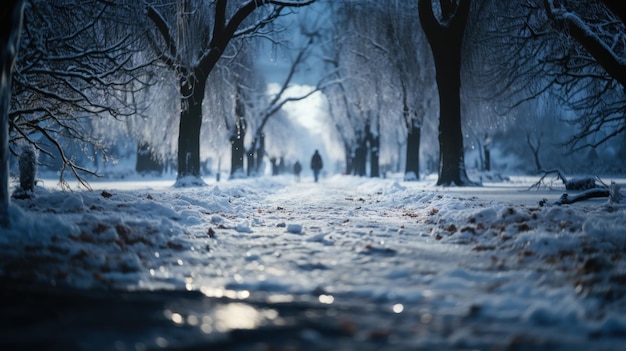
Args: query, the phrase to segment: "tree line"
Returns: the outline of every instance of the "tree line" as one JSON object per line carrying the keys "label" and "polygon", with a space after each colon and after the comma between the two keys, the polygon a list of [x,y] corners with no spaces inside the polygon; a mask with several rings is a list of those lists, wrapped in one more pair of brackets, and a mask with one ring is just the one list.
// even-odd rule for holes
{"label": "tree line", "polygon": [[[119,139],[119,128],[153,159],[174,159],[179,185],[201,185],[201,151],[208,146],[218,150],[230,146],[232,176],[258,173],[264,157],[266,132],[270,118],[288,123],[280,113],[284,104],[321,92],[328,101],[328,113],[345,150],[345,173],[361,175],[380,176],[381,144],[398,158],[403,154],[406,180],[420,178],[420,146],[436,144],[438,154],[433,161],[438,173],[438,185],[472,185],[465,166],[466,142],[471,131],[485,148],[489,146],[483,134],[505,133],[515,121],[548,109],[528,109],[529,104],[554,104],[569,111],[563,118],[574,128],[566,143],[572,151],[594,149],[624,138],[625,14],[616,0],[517,0],[511,3],[494,0],[387,1],[361,0],[326,1],[322,0],[211,1],[181,0],[101,0],[77,1],[11,0],[3,3],[2,45],[2,154],[1,218],[7,222],[9,154],[19,155],[19,145],[32,144],[46,161],[57,163],[62,177],[67,169],[80,180],[96,171],[76,161],[75,152],[87,153],[94,163],[107,158],[107,142]],[[266,78],[256,64],[260,47],[266,45],[291,53],[290,66],[278,92],[268,98]],[[297,98],[283,96],[297,71],[310,59],[323,69],[311,91]],[[539,166],[542,130],[530,130],[522,133]],[[286,26],[280,20],[313,6],[319,16]],[[305,39],[297,49],[285,33],[296,32]],[[243,170],[245,158],[249,170]]]}

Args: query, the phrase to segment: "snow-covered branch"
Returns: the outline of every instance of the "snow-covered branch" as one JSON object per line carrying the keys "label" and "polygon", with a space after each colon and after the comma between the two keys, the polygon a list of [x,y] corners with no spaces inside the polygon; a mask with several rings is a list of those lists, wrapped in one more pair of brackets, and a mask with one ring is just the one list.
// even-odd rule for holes
{"label": "snow-covered branch", "polygon": [[584,47],[611,76],[613,78],[620,82],[621,85],[626,88],[626,59],[617,54],[600,36],[577,15],[569,11],[563,6],[556,6],[553,0],[544,0],[548,17],[558,24],[558,28],[563,31],[566,31]]}

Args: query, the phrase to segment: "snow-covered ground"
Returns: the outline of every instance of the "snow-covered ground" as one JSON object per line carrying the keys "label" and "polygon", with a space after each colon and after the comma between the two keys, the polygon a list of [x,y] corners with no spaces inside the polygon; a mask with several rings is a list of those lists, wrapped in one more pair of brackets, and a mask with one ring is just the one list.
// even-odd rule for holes
{"label": "snow-covered ground", "polygon": [[[0,229],[0,275],[15,281],[87,289],[155,290],[160,289],[198,291],[209,297],[233,299],[234,310],[207,318],[190,311],[166,311],[173,324],[195,326],[207,335],[285,322],[275,308],[255,309],[239,302],[263,300],[268,306],[310,298],[308,303],[345,308],[357,305],[393,315],[373,324],[364,320],[340,321],[342,330],[354,331],[354,337],[424,347],[437,344],[469,349],[514,349],[519,345],[541,349],[617,350],[626,340],[626,205],[609,203],[605,197],[562,206],[553,205],[565,189],[559,184],[527,191],[538,178],[518,177],[473,188],[437,187],[433,178],[404,183],[400,178],[374,179],[335,175],[315,183],[305,176],[300,183],[290,176],[268,177],[217,182],[205,178],[206,187],[174,188],[172,179],[92,183],[93,191],[62,192],[55,188],[55,180],[45,180],[33,199],[13,200],[10,210],[11,222],[9,229]],[[303,333],[302,338],[315,344],[317,333]],[[624,184],[624,179],[606,179],[602,181]]]}

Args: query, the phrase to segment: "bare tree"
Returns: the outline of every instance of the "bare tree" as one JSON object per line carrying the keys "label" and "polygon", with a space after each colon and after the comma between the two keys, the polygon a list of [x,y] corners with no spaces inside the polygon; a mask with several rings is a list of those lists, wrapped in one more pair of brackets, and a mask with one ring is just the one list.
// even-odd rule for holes
{"label": "bare tree", "polygon": [[389,62],[396,71],[395,85],[399,87],[401,93],[402,115],[406,132],[406,147],[405,180],[419,180],[420,168],[420,152],[421,130],[425,115],[430,108],[431,94],[434,82],[431,57],[426,54],[428,47],[427,41],[422,30],[414,19],[414,14],[417,9],[415,4],[408,2],[389,4],[385,11],[385,28],[382,32],[388,51]]}
{"label": "bare tree", "polygon": [[0,27],[0,63],[1,67],[0,80],[0,170],[0,227],[6,227],[9,223],[8,213],[9,201],[9,154],[8,117],[11,94],[11,87],[13,67],[17,53],[19,42],[19,36],[23,15],[23,1],[15,0],[3,1],[0,7],[0,14],[2,15],[3,21]]}
{"label": "bare tree", "polygon": [[[202,122],[202,105],[209,76],[224,53],[230,41],[234,38],[248,36],[259,31],[280,15],[286,7],[299,7],[311,4],[316,0],[289,1],[271,0],[261,2],[252,0],[240,1],[237,8],[227,0],[219,0],[209,3],[187,0],[179,2],[165,1],[155,1],[147,4],[147,13],[157,29],[157,34],[153,37],[155,50],[162,61],[169,67],[175,71],[180,82],[181,106],[178,145],[178,180],[188,177],[196,178],[188,184],[201,186],[200,173],[200,133]],[[268,9],[252,21],[245,22],[253,13],[264,7]]]}
{"label": "bare tree", "polygon": [[518,1],[514,4],[495,1],[486,1],[491,10],[482,22],[490,29],[481,44],[488,50],[483,67],[489,67],[481,84],[492,92],[491,97],[497,98],[510,109],[537,98],[547,96],[563,107],[575,112],[575,117],[568,116],[566,121],[579,129],[564,142],[574,153],[585,148],[595,148],[612,142],[616,145],[622,145],[626,130],[624,106],[626,102],[625,85],[626,30],[624,11],[615,0],[588,1],[582,0],[563,1],[543,0]]}
{"label": "bare tree", "polygon": [[[617,2],[612,0],[603,0],[598,4],[591,4],[587,1],[574,1],[566,3],[544,0],[544,9],[554,28],[559,34],[560,38],[572,38],[587,53],[582,58],[566,53],[563,73],[564,85],[570,105],[581,112],[574,122],[581,126],[581,131],[568,142],[575,149],[590,147],[594,148],[617,136],[622,135],[626,132],[626,112],[623,107],[626,102],[626,59],[626,27],[623,6],[618,6]],[[583,98],[576,98],[577,91],[588,91]]]}
{"label": "bare tree", "polygon": [[249,154],[254,154],[255,166],[254,172],[247,172],[250,174],[259,172],[260,159],[264,156],[265,150],[265,128],[270,119],[278,113],[286,104],[304,100],[316,93],[335,83],[334,81],[329,78],[333,73],[332,71],[321,76],[315,85],[305,93],[295,96],[286,93],[291,85],[298,70],[304,65],[306,58],[310,56],[315,47],[314,41],[316,36],[309,34],[307,42],[300,48],[288,68],[287,73],[278,91],[269,98],[264,95],[259,99],[263,100],[259,102],[260,108],[256,113],[256,121],[249,149]]}
{"label": "bare tree", "polygon": [[29,0],[26,7],[20,53],[16,65],[16,73],[13,78],[13,92],[9,120],[11,144],[28,143],[34,145],[39,153],[48,157],[60,159],[60,182],[65,185],[64,171],[69,168],[73,174],[85,187],[90,188],[81,175],[88,174],[96,175],[95,171],[76,162],[76,155],[67,155],[65,148],[70,143],[80,143],[96,149],[99,154],[106,155],[105,147],[95,126],[93,118],[112,118],[121,119],[136,114],[138,106],[133,100],[136,94],[155,78],[149,79],[150,62],[141,63],[137,56],[142,49],[134,35],[128,33],[130,18],[135,11],[125,5],[93,0],[80,6],[71,1],[50,2],[41,0]]}
{"label": "bare tree", "polygon": [[466,24],[469,16],[471,0],[440,0],[440,18],[436,17],[433,8],[432,0],[418,0],[420,21],[431,47],[436,69],[436,78],[439,94],[440,109],[439,130],[440,164],[437,185],[456,185],[460,186],[473,185],[467,176],[465,166],[461,114],[460,88],[461,84],[461,57],[462,45]]}
{"label": "bare tree", "polygon": [[[401,100],[404,105],[419,106],[417,88],[421,80],[415,77],[423,72],[417,66],[416,58],[419,54],[413,51],[416,25],[414,20],[410,18],[411,10],[415,11],[416,7],[405,3],[391,2],[361,1],[338,3],[333,11],[333,47],[328,48],[327,61],[330,68],[334,70],[338,84],[327,92],[334,119],[345,146],[347,172],[362,176],[367,173],[366,164],[370,165],[369,175],[375,177],[380,175],[380,154],[386,137],[395,134],[395,129],[401,128],[406,134],[407,124],[411,123],[410,118],[403,119]],[[419,148],[415,147],[412,152],[419,152]]]}

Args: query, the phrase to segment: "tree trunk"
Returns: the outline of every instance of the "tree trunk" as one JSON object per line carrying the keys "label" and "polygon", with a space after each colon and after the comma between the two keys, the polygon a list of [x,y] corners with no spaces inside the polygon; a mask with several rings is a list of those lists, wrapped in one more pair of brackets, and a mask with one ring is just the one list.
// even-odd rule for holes
{"label": "tree trunk", "polygon": [[366,176],[366,171],[367,151],[366,138],[360,137],[357,140],[357,146],[355,152],[354,160],[353,162],[354,174],[360,176]]}
{"label": "tree trunk", "polygon": [[420,124],[415,121],[415,119],[411,119],[411,127],[408,131],[406,147],[406,155],[405,176],[405,180],[419,180],[419,174],[420,169],[419,164],[420,141],[421,137],[421,129]]}
{"label": "tree trunk", "polygon": [[236,115],[237,121],[235,125],[235,129],[232,133],[230,138],[231,146],[231,173],[230,178],[239,178],[244,176],[244,159],[246,152],[244,145],[244,140],[247,124],[245,118],[245,105],[242,100],[243,98],[238,88],[238,93],[236,99],[235,113]]}
{"label": "tree trunk", "polygon": [[433,12],[431,0],[419,0],[419,11],[420,21],[430,45],[435,64],[440,106],[439,135],[440,159],[437,185],[449,186],[454,185],[460,186],[475,185],[468,179],[465,166],[460,103],[460,92],[461,52],[463,35],[470,8],[470,0],[460,0],[458,7],[454,13],[442,13],[443,18],[449,18],[449,21],[439,22]]}
{"label": "tree trunk", "polygon": [[253,150],[249,150],[246,154],[247,162],[247,171],[246,173],[248,177],[252,177],[256,176],[255,165],[255,154]]}
{"label": "tree trunk", "polygon": [[181,79],[180,90],[182,95],[178,145],[178,174],[177,179],[191,176],[200,179],[200,136],[202,121],[202,102],[205,94],[206,77],[199,76],[198,72],[194,77]]}
{"label": "tree trunk", "polygon": [[350,175],[353,173],[354,169],[354,152],[352,147],[346,142],[344,144],[345,155],[346,165],[345,173],[346,175]]}
{"label": "tree trunk", "polygon": [[491,145],[491,138],[488,133],[485,133],[483,144],[484,164],[484,170],[488,172],[491,171],[490,153]]}
{"label": "tree trunk", "polygon": [[247,171],[246,173],[248,177],[251,177],[256,175],[256,165],[255,158],[256,140],[253,140],[253,141],[250,146],[246,153],[247,163]]}
{"label": "tree trunk", "polygon": [[231,145],[231,178],[243,177],[244,173],[244,158],[245,150],[244,146],[245,128],[245,124],[244,119],[240,118],[236,124],[236,128],[232,135],[230,139]]}
{"label": "tree trunk", "polygon": [[490,150],[489,148],[485,146],[484,149],[484,170],[488,172],[491,171],[490,162]]}
{"label": "tree trunk", "polygon": [[[380,139],[379,135],[373,135],[371,127],[369,121],[365,127],[365,141],[364,145],[365,149],[364,165],[366,164],[367,156],[367,148],[369,145],[370,167],[370,177],[380,177],[379,161],[379,157]],[[367,173],[364,167],[363,174],[364,175]]]}
{"label": "tree trunk", "polygon": [[256,162],[255,167],[256,173],[257,175],[261,174],[262,176],[263,172],[263,161],[265,153],[265,137],[264,133],[261,133],[258,138],[258,144],[256,150],[255,149],[256,155]]}
{"label": "tree trunk", "polygon": [[380,177],[379,155],[380,141],[380,137],[381,136],[377,135],[370,138],[370,177],[374,178],[375,177]]}
{"label": "tree trunk", "polygon": [[151,147],[146,143],[138,143],[137,147],[136,158],[136,165],[135,169],[137,173],[142,174],[149,174],[162,175],[164,168],[163,163],[159,161],[152,151]]}
{"label": "tree trunk", "polygon": [[540,161],[539,153],[541,145],[541,136],[538,136],[536,146],[532,141],[531,134],[529,131],[527,134],[527,142],[531,150],[535,164],[535,165],[537,172],[540,172],[543,168]]}
{"label": "tree trunk", "polygon": [[3,18],[2,24],[0,24],[0,106],[0,219],[0,227],[7,227],[9,223],[8,213],[9,201],[9,136],[8,127],[9,121],[8,117],[10,105],[12,73],[14,61],[17,55],[19,40],[19,36],[22,23],[23,5],[23,1],[8,0],[10,1],[3,1],[0,7],[0,12]]}

